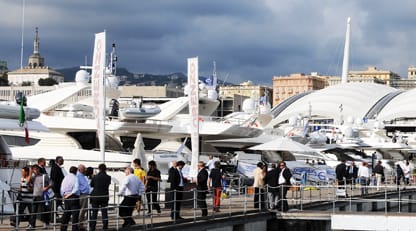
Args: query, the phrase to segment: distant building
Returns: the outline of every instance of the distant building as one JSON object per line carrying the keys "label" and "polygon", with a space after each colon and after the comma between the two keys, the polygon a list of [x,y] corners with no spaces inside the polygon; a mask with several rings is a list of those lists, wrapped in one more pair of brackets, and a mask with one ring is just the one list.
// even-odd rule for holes
{"label": "distant building", "polygon": [[119,86],[119,90],[121,91],[121,96],[119,97],[141,97],[154,98],[159,97],[174,98],[184,96],[184,92],[182,88],[176,87],[172,88],[167,85],[163,86]]}
{"label": "distant building", "polygon": [[403,90],[408,90],[412,89],[416,87],[416,68],[415,66],[412,66],[408,67],[408,72],[407,79],[403,79],[395,80],[392,84],[395,88]]}
{"label": "distant building", "polygon": [[[372,78],[363,77],[353,76],[349,76],[348,78],[348,82],[370,83],[385,84],[385,82],[374,77]],[[331,86],[341,84],[341,77],[337,76],[331,76],[327,78],[328,86]]]}
{"label": "distant building", "polygon": [[64,76],[60,73],[53,69],[45,65],[44,58],[40,55],[39,50],[40,41],[38,34],[38,28],[36,28],[35,33],[34,46],[34,50],[33,54],[29,56],[28,66],[18,69],[14,71],[8,72],[8,80],[11,85],[20,85],[25,82],[29,82],[33,85],[37,85],[39,80],[39,79],[43,79],[52,78],[56,80],[59,83],[64,81]]}
{"label": "distant building", "polygon": [[327,76],[320,76],[315,71],[310,75],[306,75],[303,73],[299,73],[291,74],[288,76],[273,76],[273,107],[277,105],[286,99],[292,96],[309,91],[314,90],[324,89],[327,85]]}
{"label": "distant building", "polygon": [[271,102],[272,96],[272,88],[266,86],[254,85],[251,81],[247,81],[240,84],[241,85],[224,86],[220,86],[219,89],[219,97],[224,99],[229,98],[234,98],[236,94],[237,95],[244,96],[248,98],[253,97],[254,97],[260,100],[260,97],[267,95],[268,97],[268,101]]}
{"label": "distant building", "polygon": [[[384,84],[388,86],[395,87],[394,84],[397,80],[400,80],[400,76],[397,74],[391,71],[379,70],[374,66],[370,66],[367,70],[361,71],[349,71],[348,75],[348,79],[352,81],[355,77],[364,81],[366,80],[375,81],[379,80],[383,82]],[[378,80],[373,80],[376,79]]]}
{"label": "distant building", "polygon": [[267,86],[255,85],[249,80],[238,85],[224,86],[219,86],[219,95],[220,105],[217,110],[217,116],[225,116],[233,112],[241,112],[243,108],[243,103],[245,99],[252,98],[257,99],[260,103],[260,97],[267,96],[267,101],[271,104],[272,97],[273,93],[271,88]]}

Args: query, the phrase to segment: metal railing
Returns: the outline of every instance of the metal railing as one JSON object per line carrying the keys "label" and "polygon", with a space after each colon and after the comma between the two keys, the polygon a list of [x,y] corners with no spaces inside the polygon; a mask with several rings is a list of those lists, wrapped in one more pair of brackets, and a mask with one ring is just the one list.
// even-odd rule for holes
{"label": "metal railing", "polygon": [[[219,211],[215,210],[214,196],[212,191],[206,191],[206,198],[209,220],[214,220],[218,218],[232,217],[236,214],[244,215],[256,213],[262,213],[279,212],[279,208],[284,211],[294,212],[311,211],[330,212],[362,212],[403,213],[416,210],[416,187],[407,185],[383,184],[377,190],[377,186],[345,185],[299,185],[272,187],[265,187],[260,190],[254,190],[249,186],[231,184],[222,192]],[[123,197],[117,197],[114,203],[105,208],[108,212],[108,228],[118,229],[122,227],[123,219],[120,215],[120,209],[128,208],[134,212],[125,218],[133,218],[137,226],[141,226],[142,229],[149,229],[163,223],[175,224],[185,222],[195,223],[207,217],[201,217],[201,209],[198,205],[200,201],[197,189],[193,188],[185,191],[170,190],[146,193],[141,196],[142,206],[140,210],[136,210],[136,205],[128,207],[121,204]],[[57,230],[61,225],[63,212],[72,212],[76,213],[80,211],[62,209],[57,200],[53,199],[47,211],[42,212],[32,211],[29,216],[36,216],[47,213],[51,214],[50,229]],[[11,223],[17,230],[27,229],[22,220],[24,214],[19,214],[19,207],[22,201],[14,200],[12,204],[15,208],[15,214],[5,214],[2,209],[1,224]],[[93,209],[90,202],[97,197],[88,196],[88,204],[86,218],[82,223],[86,230],[90,230],[90,224],[95,221],[98,227],[102,227],[102,216],[94,221],[91,216]],[[274,209],[270,202],[270,193],[281,200],[275,200]],[[156,202],[151,195],[147,201],[147,194],[154,194],[158,194]],[[161,209],[160,213],[155,212],[156,204],[160,205]],[[368,194],[362,195],[362,189],[368,190]],[[3,207],[8,203],[2,196]],[[258,196],[258,203],[255,204],[253,198]],[[180,209],[174,201],[182,203]],[[339,193],[345,189],[345,196]],[[175,212],[181,210],[178,218]],[[282,194],[287,189],[287,197]],[[259,192],[256,196],[254,191]],[[286,202],[288,207],[284,208]],[[72,225],[70,221],[68,226]]]}

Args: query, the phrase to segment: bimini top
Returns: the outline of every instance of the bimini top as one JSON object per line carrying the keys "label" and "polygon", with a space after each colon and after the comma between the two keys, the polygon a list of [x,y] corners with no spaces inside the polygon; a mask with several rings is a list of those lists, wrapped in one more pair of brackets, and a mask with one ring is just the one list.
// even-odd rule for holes
{"label": "bimini top", "polygon": [[[369,113],[382,115],[382,113],[387,107],[392,99],[396,98],[398,90],[394,88],[379,84],[367,83],[346,83],[328,87],[324,89],[305,94],[288,105],[284,108],[278,108],[280,104],[273,108],[272,112],[275,111],[280,113],[274,113],[274,119],[270,122],[268,126],[275,126],[292,117],[303,116],[308,116],[309,112],[313,118],[331,118],[337,121],[344,120],[348,118],[357,119],[364,119]],[[412,91],[413,95],[416,95],[416,91]],[[392,105],[390,106],[393,108],[396,106]]]}
{"label": "bimini top", "polygon": [[416,118],[416,109],[415,105],[416,93],[416,89],[410,89],[412,90],[405,91],[395,97],[388,102],[382,110],[378,113],[377,118],[378,120],[383,121],[408,118]]}

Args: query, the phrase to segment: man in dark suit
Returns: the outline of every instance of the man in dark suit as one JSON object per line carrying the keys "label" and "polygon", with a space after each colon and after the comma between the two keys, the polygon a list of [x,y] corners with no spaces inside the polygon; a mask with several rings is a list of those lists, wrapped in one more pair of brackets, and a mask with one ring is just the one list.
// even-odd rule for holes
{"label": "man in dark suit", "polygon": [[279,163],[278,178],[277,180],[278,184],[278,210],[283,211],[287,211],[288,209],[288,203],[286,197],[287,192],[289,188],[291,185],[290,179],[292,175],[291,171],[286,167],[286,163],[283,161]]}
{"label": "man in dark suit", "polygon": [[201,208],[202,214],[203,217],[208,215],[207,205],[206,200],[206,194],[208,190],[208,183],[207,185],[208,177],[208,172],[205,167],[205,165],[203,161],[199,161],[198,164],[198,173],[196,182],[197,186],[197,203],[200,208]]}
{"label": "man in dark suit", "polygon": [[182,170],[185,164],[184,161],[178,161],[176,164],[176,168],[171,168],[169,171],[168,182],[170,182],[170,189],[173,196],[172,197],[173,202],[171,208],[171,216],[172,220],[183,219],[180,215],[181,200],[183,199],[183,192],[186,179],[183,177]]}
{"label": "man in dark suit", "polygon": [[65,176],[63,171],[65,170],[63,168],[64,160],[62,156],[56,156],[55,161],[52,165],[51,167],[51,171],[50,178],[52,182],[52,189],[56,198],[56,203],[57,207],[60,206],[63,208],[63,203],[61,193],[61,185],[63,180]]}
{"label": "man in dark suit", "polygon": [[91,203],[92,211],[90,223],[90,230],[95,231],[97,215],[98,215],[98,209],[101,208],[102,220],[103,225],[103,229],[108,229],[108,215],[107,210],[109,198],[109,186],[111,183],[111,178],[106,172],[106,165],[101,163],[98,167],[99,173],[92,178],[90,185],[93,189],[91,193],[91,200],[90,198]]}
{"label": "man in dark suit", "polygon": [[267,189],[268,194],[269,204],[269,208],[271,209],[275,209],[276,205],[277,187],[278,185],[279,169],[276,168],[276,164],[272,164],[271,169],[272,167],[272,169],[268,171],[265,178],[265,182],[267,186],[266,191]]}
{"label": "man in dark suit", "polygon": [[350,184],[351,186],[352,189],[358,176],[358,168],[355,164],[354,161],[351,161],[350,165],[347,168],[347,184]]}
{"label": "man in dark suit", "polygon": [[336,176],[338,182],[338,186],[344,188],[345,182],[346,184],[345,180],[347,177],[347,168],[345,162],[345,160],[341,160],[341,163],[337,165],[335,170]]}

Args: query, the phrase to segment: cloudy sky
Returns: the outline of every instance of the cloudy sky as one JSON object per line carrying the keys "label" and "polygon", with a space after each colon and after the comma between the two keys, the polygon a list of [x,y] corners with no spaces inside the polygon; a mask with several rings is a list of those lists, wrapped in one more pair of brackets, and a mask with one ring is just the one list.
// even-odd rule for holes
{"label": "cloudy sky", "polygon": [[200,0],[130,0],[76,0],[66,1],[46,0],[0,0],[1,30],[0,59],[8,62],[9,69],[13,70],[20,67],[20,60],[22,25],[22,3],[25,1],[24,40],[24,65],[27,65],[27,58],[33,51],[34,28],[39,26],[40,51],[47,65],[56,69],[83,65],[86,56],[90,65],[95,33],[107,30],[108,52],[112,42],[116,42],[119,59],[118,65],[136,73],[166,74],[176,72],[186,73],[186,58],[199,56],[200,75],[208,76],[212,71],[212,61],[217,61],[217,71],[219,78],[236,83],[251,80],[256,84],[272,85],[272,77],[301,72],[305,73],[316,72],[325,75],[341,75],[343,51],[347,17],[351,17],[351,47],[350,70],[362,70],[371,65],[383,70],[390,70],[406,78],[408,66],[416,65],[416,2],[412,0],[382,1],[378,0],[357,1],[331,0]]}

